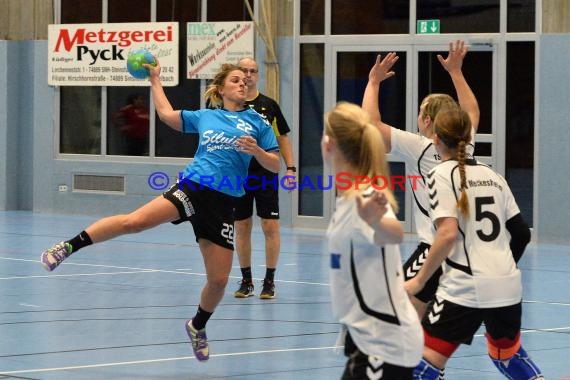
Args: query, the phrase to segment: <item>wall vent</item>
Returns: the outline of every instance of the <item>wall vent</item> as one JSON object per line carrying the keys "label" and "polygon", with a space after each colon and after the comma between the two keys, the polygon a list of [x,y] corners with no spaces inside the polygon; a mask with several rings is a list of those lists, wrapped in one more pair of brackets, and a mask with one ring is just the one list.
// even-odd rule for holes
{"label": "wall vent", "polygon": [[84,192],[100,192],[121,193],[125,193],[125,176],[93,175],[85,175],[73,174],[73,191]]}

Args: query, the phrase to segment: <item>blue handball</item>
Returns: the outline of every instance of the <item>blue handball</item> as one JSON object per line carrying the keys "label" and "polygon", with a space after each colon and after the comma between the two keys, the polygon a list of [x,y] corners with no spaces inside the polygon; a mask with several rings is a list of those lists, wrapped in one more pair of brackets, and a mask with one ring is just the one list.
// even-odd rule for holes
{"label": "blue handball", "polygon": [[156,66],[156,61],[153,56],[151,52],[145,49],[139,49],[129,53],[127,60],[127,69],[130,74],[135,78],[140,79],[146,79],[149,75],[149,71],[142,65],[146,63],[151,65]]}

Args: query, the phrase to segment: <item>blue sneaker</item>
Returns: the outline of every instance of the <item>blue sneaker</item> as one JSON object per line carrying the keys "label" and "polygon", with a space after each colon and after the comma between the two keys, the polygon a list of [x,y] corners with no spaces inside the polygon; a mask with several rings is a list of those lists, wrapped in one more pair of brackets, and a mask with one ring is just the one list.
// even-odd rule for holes
{"label": "blue sneaker", "polygon": [[198,361],[207,361],[209,358],[209,349],[206,332],[206,329],[196,330],[192,324],[192,320],[187,320],[185,325],[187,333],[191,341],[192,346],[195,356]]}
{"label": "blue sneaker", "polygon": [[41,255],[41,262],[45,269],[49,271],[52,271],[63,262],[66,258],[70,256],[72,252],[72,248],[70,244],[62,241],[62,242],[56,244],[52,247],[45,251]]}

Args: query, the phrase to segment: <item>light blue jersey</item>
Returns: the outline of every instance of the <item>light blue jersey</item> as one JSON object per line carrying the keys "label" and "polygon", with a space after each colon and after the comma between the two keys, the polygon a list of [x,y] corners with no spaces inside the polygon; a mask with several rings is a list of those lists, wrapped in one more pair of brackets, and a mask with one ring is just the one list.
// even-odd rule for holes
{"label": "light blue jersey", "polygon": [[278,151],[278,145],[272,127],[254,110],[248,108],[235,113],[224,109],[203,109],[195,111],[182,111],[183,133],[198,133],[200,137],[198,147],[193,161],[186,168],[183,175],[185,180],[189,180],[231,196],[239,197],[245,194],[243,187],[243,181],[247,177],[250,160],[253,156],[239,151],[235,142],[242,136],[248,135],[257,140],[257,145],[266,151]]}

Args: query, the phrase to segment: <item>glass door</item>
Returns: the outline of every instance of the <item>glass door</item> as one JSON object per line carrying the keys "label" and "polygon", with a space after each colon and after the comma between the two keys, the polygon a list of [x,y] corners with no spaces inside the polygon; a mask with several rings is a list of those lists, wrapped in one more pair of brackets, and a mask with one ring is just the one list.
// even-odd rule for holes
{"label": "glass door", "polygon": [[[341,100],[361,104],[368,78],[368,74],[378,54],[384,56],[389,52],[395,51],[400,58],[393,69],[396,75],[383,82],[381,86],[379,104],[383,121],[396,128],[417,134],[417,118],[419,107],[423,98],[430,93],[448,93],[457,100],[457,95],[450,77],[437,58],[438,53],[446,57],[448,49],[448,44],[397,45],[377,44],[373,45],[333,44],[324,55],[324,80],[322,84],[323,108],[325,112]],[[475,155],[478,160],[497,168],[500,172],[504,164],[497,154],[497,148],[504,137],[496,126],[497,115],[496,106],[498,86],[496,45],[489,43],[469,43],[469,51],[463,63],[463,72],[468,83],[477,97],[481,113],[481,118],[476,139]],[[317,190],[319,195],[306,203],[320,211],[311,218],[310,227],[326,227],[334,208],[335,188],[326,190]],[[398,217],[402,221],[407,232],[414,232],[411,209],[413,200],[413,195],[408,185],[404,190],[395,185],[394,191],[400,206]],[[392,175],[406,176],[405,164],[388,155]],[[331,175],[330,169],[320,163],[318,172],[326,179]],[[316,156],[320,134],[310,139]],[[313,196],[318,195],[311,190]],[[318,127],[322,129],[321,121]]]}
{"label": "glass door", "polygon": [[[409,58],[411,54],[411,48],[400,46],[336,46],[333,50],[334,57],[332,70],[333,74],[333,94],[331,107],[339,101],[346,101],[361,105],[365,88],[367,84],[369,72],[379,54],[383,57],[389,52],[395,51],[399,58],[394,68],[396,75],[381,84],[381,93],[379,104],[383,121],[396,128],[405,130],[407,125],[414,120],[411,116],[411,103],[406,99],[411,99],[411,76],[409,70]],[[411,196],[405,187],[394,186],[393,190],[399,205],[398,218],[403,222],[406,231],[410,231],[411,209]],[[391,176],[405,176],[405,164],[396,160],[389,155]],[[334,196],[331,200],[331,205],[334,206]]]}
{"label": "glass door", "polygon": [[[499,82],[497,78],[497,56],[495,46],[490,43],[471,43],[463,63],[462,70],[468,84],[477,98],[480,111],[480,120],[476,138],[475,155],[477,160],[487,164],[502,172],[503,168],[502,163],[497,161],[497,142],[501,140],[500,129],[496,128],[497,110],[495,103],[497,99],[497,93]],[[447,72],[438,61],[437,55],[447,56],[448,46],[433,45],[421,46],[415,46],[414,74],[416,73],[414,85],[413,107],[417,116],[420,104],[424,97],[431,93],[446,93],[457,99],[457,95],[450,77]],[[417,126],[413,126],[413,132],[417,131]]]}

